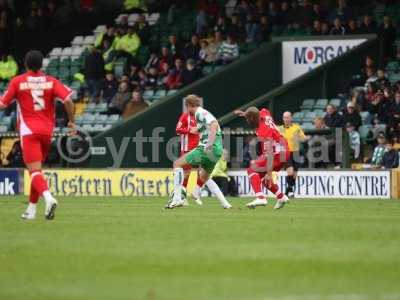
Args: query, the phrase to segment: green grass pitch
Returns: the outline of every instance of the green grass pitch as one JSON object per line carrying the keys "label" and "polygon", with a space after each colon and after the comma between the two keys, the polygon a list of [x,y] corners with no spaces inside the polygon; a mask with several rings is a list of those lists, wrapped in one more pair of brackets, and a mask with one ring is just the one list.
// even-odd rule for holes
{"label": "green grass pitch", "polygon": [[204,207],[198,207],[192,201],[189,207],[172,210],[162,210],[167,199],[153,198],[60,198],[60,205],[55,221],[43,220],[43,204],[39,204],[38,219],[27,222],[18,219],[26,206],[24,197],[1,197],[0,202],[0,300],[134,300],[138,299],[151,300],[165,299],[176,300],[221,300],[372,299],[400,299],[400,200],[296,200],[280,211],[273,211],[271,206],[250,210],[243,207],[248,199],[231,199],[235,208],[229,211],[222,210],[215,199],[205,199]]}

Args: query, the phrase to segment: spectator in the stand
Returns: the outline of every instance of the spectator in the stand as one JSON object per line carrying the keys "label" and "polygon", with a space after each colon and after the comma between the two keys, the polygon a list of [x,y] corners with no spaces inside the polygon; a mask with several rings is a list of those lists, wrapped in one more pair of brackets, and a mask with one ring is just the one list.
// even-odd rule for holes
{"label": "spectator in the stand", "polygon": [[314,3],[313,5],[312,12],[313,14],[312,19],[315,20],[323,21],[326,20],[327,14],[326,16],[326,12],[322,9],[320,4],[318,3]]}
{"label": "spectator in the stand", "polygon": [[139,69],[138,74],[138,86],[135,88],[138,88],[143,91],[144,90],[148,88],[148,76],[146,72],[142,69]]}
{"label": "spectator in the stand", "polygon": [[266,2],[265,0],[256,0],[255,6],[254,9],[254,13],[259,16],[265,15],[267,13]]}
{"label": "spectator in the stand", "polygon": [[134,64],[133,63],[130,67],[130,70],[128,74],[125,74],[129,77],[127,81],[131,83],[130,84],[136,88],[139,86],[139,80],[140,82],[139,74],[140,68],[138,65]]}
{"label": "spectator in the stand", "polygon": [[234,38],[232,35],[228,35],[227,40],[223,42],[219,49],[218,54],[218,59],[219,63],[224,64],[228,64],[239,58],[239,47]]}
{"label": "spectator in the stand", "polygon": [[382,159],[382,164],[383,168],[388,169],[393,169],[399,167],[399,153],[393,146],[393,140],[388,139],[386,143],[386,151],[383,156]]}
{"label": "spectator in the stand", "polygon": [[378,90],[372,102],[370,102],[368,110],[370,113],[375,114],[379,122],[379,124],[385,124],[387,121],[389,117],[389,103],[387,99],[385,99],[384,94],[382,90]]}
{"label": "spectator in the stand", "polygon": [[365,163],[369,163],[377,167],[382,165],[382,160],[383,156],[386,151],[386,141],[385,134],[381,132],[381,133],[378,134],[377,139],[377,144],[375,147],[373,151],[372,158],[365,157],[364,161]]}
{"label": "spectator in the stand", "polygon": [[[288,1],[283,1],[281,4],[281,8],[279,12],[278,23],[277,25],[284,26],[288,25],[290,24],[289,20],[290,12],[290,7]],[[268,19],[268,23],[270,23],[269,21]]]}
{"label": "spectator in the stand", "polygon": [[150,36],[150,30],[149,25],[147,21],[145,16],[143,14],[139,14],[137,21],[135,23],[135,27],[140,38],[142,42],[147,42]]}
{"label": "spectator in the stand", "polygon": [[398,144],[400,141],[400,91],[397,91],[395,95],[394,100],[390,102],[389,107],[389,111],[388,130],[389,134]]}
{"label": "spectator in the stand", "polygon": [[350,19],[347,24],[347,28],[346,30],[347,34],[360,34],[360,31],[355,20],[354,19]]}
{"label": "spectator in the stand", "polygon": [[184,48],[183,53],[185,60],[190,59],[194,59],[195,61],[199,60],[200,45],[198,36],[196,35],[192,35],[191,40],[191,42]]}
{"label": "spectator in the stand", "polygon": [[313,27],[311,31],[311,35],[317,36],[322,35],[322,25],[320,21],[319,20],[315,20],[313,23]]}
{"label": "spectator in the stand", "polygon": [[384,69],[378,69],[377,72],[377,79],[376,81],[379,86],[379,88],[383,89],[383,88],[387,87],[390,83],[390,82],[386,76]]}
{"label": "spectator in the stand", "polygon": [[173,63],[173,58],[170,53],[169,49],[166,47],[162,47],[161,50],[161,55],[159,61],[159,71],[162,72],[165,70],[164,64],[165,65],[169,65],[170,67]]}
{"label": "spectator in the stand", "polygon": [[217,32],[214,33],[214,37],[212,41],[209,44],[207,48],[207,53],[206,60],[205,58],[206,63],[211,64],[216,62],[218,58],[218,53],[219,49],[223,42],[222,33],[217,31]]}
{"label": "spectator in the stand", "polygon": [[120,83],[119,87],[117,92],[112,99],[109,106],[108,114],[122,114],[123,111],[127,102],[129,101],[130,97],[129,84],[125,81]]}
{"label": "spectator in the stand", "polygon": [[89,94],[90,100],[92,102],[99,102],[99,98],[101,90],[103,85],[104,75],[104,67],[105,65],[103,57],[99,50],[95,47],[92,47],[90,52],[87,56],[85,60],[84,73]]}
{"label": "spectator in the stand", "polygon": [[366,68],[366,72],[365,76],[366,76],[365,86],[367,86],[371,83],[373,83],[377,81],[378,77],[377,77],[374,69],[372,68]]}
{"label": "spectator in the stand", "polygon": [[347,131],[349,135],[349,139],[352,157],[355,159],[358,159],[360,155],[361,144],[360,135],[353,125],[351,123],[347,123],[346,126],[346,131]]}
{"label": "spectator in the stand", "polygon": [[171,34],[169,37],[169,41],[168,45],[169,53],[175,58],[181,55],[182,49],[182,48],[179,42],[178,41],[177,37],[175,34]]}
{"label": "spectator in the stand", "polygon": [[327,22],[322,22],[321,25],[321,35],[329,35],[330,32],[329,25]]}
{"label": "spectator in the stand", "polygon": [[270,1],[272,2],[269,2],[269,7],[267,15],[269,19],[271,24],[278,24],[279,20],[279,11],[277,6],[275,2],[274,1]]}
{"label": "spectator in the stand", "polygon": [[159,66],[160,62],[158,57],[156,53],[151,53],[147,62],[144,68],[146,72],[148,72],[150,68],[155,67],[155,68],[159,68]]}
{"label": "spectator in the stand", "polygon": [[260,21],[258,33],[259,36],[258,39],[259,42],[265,42],[270,40],[270,38],[272,31],[272,27],[267,16],[261,16]]}
{"label": "spectator in the stand", "polygon": [[240,17],[236,14],[232,15],[230,24],[229,24],[227,32],[228,35],[234,35],[238,40],[244,39],[245,35],[245,29],[239,18]]}
{"label": "spectator in the stand", "polygon": [[351,8],[347,5],[346,0],[338,0],[337,2],[337,6],[334,10],[330,17],[331,20],[334,20],[335,18],[339,18],[343,21],[347,21],[348,19],[352,18],[353,14],[353,12]]}
{"label": "spectator in the stand", "polygon": [[209,47],[208,49],[209,44],[208,44],[207,40],[202,40],[200,44],[201,49],[200,49],[199,53],[200,63],[202,65],[208,64],[206,60],[207,60],[208,53]]}
{"label": "spectator in the stand", "polygon": [[109,72],[110,73],[107,73],[105,78],[104,83],[102,90],[102,97],[106,104],[107,103],[109,105],[111,101],[112,98],[114,97],[118,90],[118,83],[116,79],[115,78],[113,73]]}
{"label": "spectator in the stand", "polygon": [[128,58],[128,62],[131,63],[133,62],[133,59],[136,55],[141,43],[140,37],[138,35],[134,27],[128,27],[127,33],[121,38],[116,46],[116,50],[119,51],[119,56],[123,56]]}
{"label": "spectator in the stand", "polygon": [[330,33],[330,35],[344,35],[346,34],[346,30],[345,27],[342,26],[341,21],[339,18],[336,18],[334,21],[334,25],[331,30]]}
{"label": "spectator in the stand", "polygon": [[124,109],[122,116],[125,119],[133,116],[147,108],[149,106],[144,100],[140,91],[141,90],[136,90],[132,92],[132,97],[127,103]]}
{"label": "spectator in the stand", "polygon": [[245,25],[246,35],[246,42],[255,42],[257,38],[259,35],[259,28],[260,30],[259,24],[256,20],[254,16],[252,14],[248,14],[247,17],[247,21]]}
{"label": "spectator in the stand", "polygon": [[214,27],[214,32],[226,33],[227,31],[228,26],[227,26],[225,17],[223,16],[219,16],[217,20],[217,22],[215,26]]}
{"label": "spectator in the stand", "polygon": [[188,59],[186,63],[186,67],[182,72],[182,78],[181,76],[182,82],[182,86],[185,86],[190,84],[201,78],[201,73],[200,69],[197,68],[196,65],[195,61],[191,59]]}
{"label": "spectator in the stand", "polygon": [[326,109],[326,113],[324,117],[324,121],[327,127],[332,128],[342,128],[344,125],[343,119],[342,115],[339,114],[336,107],[334,105],[330,104],[329,104]]}
{"label": "spectator in the stand", "polygon": [[155,89],[157,86],[159,77],[158,73],[158,69],[154,67],[151,67],[149,70],[147,77],[147,83],[146,88]]}
{"label": "spectator in the stand", "polygon": [[205,31],[206,31],[208,26],[207,15],[205,9],[200,9],[197,14],[196,19],[196,34],[202,36]]}
{"label": "spectator in the stand", "polygon": [[382,48],[386,57],[394,58],[395,50],[394,44],[397,36],[396,29],[393,25],[392,21],[389,16],[384,16],[383,20],[383,24],[381,26],[379,30],[379,32],[382,38],[383,48]]}
{"label": "spectator in the stand", "polygon": [[169,74],[166,76],[165,80],[165,84],[168,89],[177,89],[181,87],[182,85],[182,77],[183,67],[183,63],[182,59],[178,58],[175,61],[175,68],[170,70],[169,69]]}
{"label": "spectator in the stand", "polygon": [[356,131],[362,124],[362,119],[358,111],[356,110],[355,103],[351,102],[348,102],[346,108],[343,113],[343,123],[346,124],[351,124],[355,129]]}
{"label": "spectator in the stand", "polygon": [[314,14],[312,5],[310,1],[311,0],[303,0],[300,7],[299,11],[298,11],[300,23],[300,27],[310,27],[312,24]]}
{"label": "spectator in the stand", "polygon": [[360,33],[365,34],[373,34],[378,32],[377,28],[374,22],[373,21],[372,16],[368,15],[365,15],[363,19],[363,21],[360,27]]}
{"label": "spectator in the stand", "polygon": [[235,11],[235,8],[239,0],[228,0],[226,4],[225,5],[225,13],[227,17],[231,17]]}

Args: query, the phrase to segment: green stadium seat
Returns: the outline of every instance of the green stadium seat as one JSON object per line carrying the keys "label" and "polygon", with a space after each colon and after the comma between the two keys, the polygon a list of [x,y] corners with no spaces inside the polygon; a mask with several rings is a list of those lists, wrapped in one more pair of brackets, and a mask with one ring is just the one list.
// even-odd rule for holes
{"label": "green stadium seat", "polygon": [[315,104],[313,108],[316,109],[325,109],[328,104],[328,99],[318,99]]}
{"label": "green stadium seat", "polygon": [[324,117],[325,113],[325,111],[321,109],[316,110],[314,111],[316,115],[316,117]]}
{"label": "green stadium seat", "polygon": [[360,111],[360,115],[362,119],[363,123],[364,123],[369,115],[369,112],[367,111],[362,111],[361,113]]}
{"label": "green stadium seat", "polygon": [[177,93],[179,91],[175,89],[172,89],[167,92],[167,96],[171,96]]}
{"label": "green stadium seat", "polygon": [[331,99],[329,103],[330,105],[334,105],[335,107],[340,108],[341,106],[341,101],[342,103],[341,99]]}
{"label": "green stadium seat", "polygon": [[156,92],[153,97],[153,100],[156,100],[166,97],[167,93],[167,91],[165,90],[160,90],[156,91]]}
{"label": "green stadium seat", "polygon": [[316,117],[317,116],[315,111],[310,111],[306,112],[303,118],[303,122],[313,122]]}
{"label": "green stadium seat", "polygon": [[4,133],[8,132],[8,127],[4,125],[0,125],[0,133]]}
{"label": "green stadium seat", "polygon": [[100,103],[96,105],[94,109],[94,112],[99,113],[103,113],[107,111],[108,110],[107,103]]}
{"label": "green stadium seat", "polygon": [[368,136],[370,131],[371,131],[372,127],[371,125],[362,125],[361,127],[360,125],[358,132],[359,130],[360,138],[365,141],[366,140]]}
{"label": "green stadium seat", "polygon": [[96,115],[95,118],[94,123],[97,124],[102,124],[102,125],[107,123],[108,117],[109,116],[105,115],[99,114],[100,115]]}
{"label": "green stadium seat", "polygon": [[221,66],[215,66],[214,68],[214,72],[217,72],[223,69],[225,66],[219,65]]}
{"label": "green stadium seat", "polygon": [[300,107],[303,110],[311,110],[313,107],[315,103],[315,100],[313,99],[305,99]]}
{"label": "green stadium seat", "polygon": [[81,115],[79,115],[75,117],[75,123],[78,125],[80,125],[84,123],[84,117]]}
{"label": "green stadium seat", "polygon": [[146,90],[143,94],[143,99],[147,100],[151,100],[154,96],[154,92],[155,94],[154,90]]}
{"label": "green stadium seat", "polygon": [[304,112],[295,112],[293,115],[293,121],[296,123],[301,123],[303,119],[304,115]]}
{"label": "green stadium seat", "polygon": [[83,116],[83,124],[93,124],[95,120],[95,115],[90,113],[85,113]]}
{"label": "green stadium seat", "polygon": [[88,103],[88,104],[85,109],[85,112],[88,113],[94,113],[96,108],[96,104],[94,103]]}
{"label": "green stadium seat", "polygon": [[202,71],[204,75],[208,75],[212,73],[213,73],[214,69],[214,67],[212,66],[204,66],[202,69]]}
{"label": "green stadium seat", "polygon": [[301,126],[302,129],[305,130],[310,130],[314,129],[314,127],[313,123],[309,122],[305,122],[307,123],[302,123]]}
{"label": "green stadium seat", "polygon": [[107,124],[114,124],[119,121],[120,117],[118,114],[114,114],[109,116],[108,115]]}

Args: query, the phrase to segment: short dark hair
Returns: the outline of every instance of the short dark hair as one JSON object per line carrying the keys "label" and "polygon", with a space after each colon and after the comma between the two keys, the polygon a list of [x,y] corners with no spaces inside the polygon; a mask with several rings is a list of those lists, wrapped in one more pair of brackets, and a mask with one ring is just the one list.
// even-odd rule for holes
{"label": "short dark hair", "polygon": [[40,51],[36,50],[32,50],[28,52],[25,57],[25,62],[26,68],[30,70],[35,72],[39,71],[42,67],[43,63],[43,55]]}

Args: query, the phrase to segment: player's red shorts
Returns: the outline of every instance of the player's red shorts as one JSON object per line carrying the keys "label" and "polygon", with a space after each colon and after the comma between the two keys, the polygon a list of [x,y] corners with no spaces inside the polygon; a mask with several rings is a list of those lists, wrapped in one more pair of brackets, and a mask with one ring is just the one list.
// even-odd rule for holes
{"label": "player's red shorts", "polygon": [[263,155],[253,161],[254,167],[256,172],[264,173],[268,171],[279,171],[284,168],[287,163],[290,159],[290,153],[288,149],[287,143],[285,143],[280,145],[281,151],[270,155]]}
{"label": "player's red shorts", "polygon": [[23,159],[26,164],[37,162],[44,162],[46,159],[51,147],[51,136],[45,135],[32,134],[26,135],[21,137],[21,142]]}

